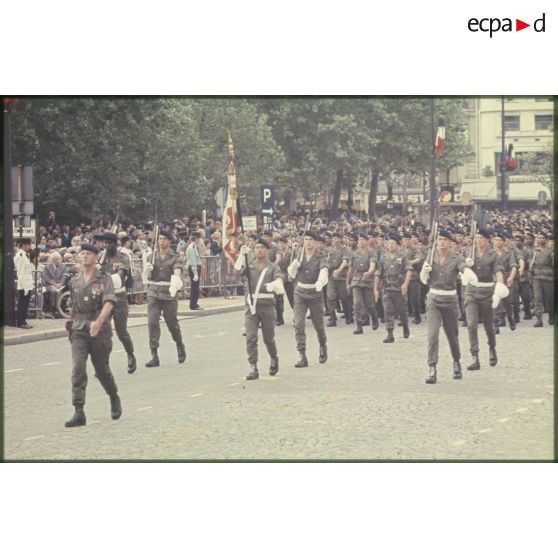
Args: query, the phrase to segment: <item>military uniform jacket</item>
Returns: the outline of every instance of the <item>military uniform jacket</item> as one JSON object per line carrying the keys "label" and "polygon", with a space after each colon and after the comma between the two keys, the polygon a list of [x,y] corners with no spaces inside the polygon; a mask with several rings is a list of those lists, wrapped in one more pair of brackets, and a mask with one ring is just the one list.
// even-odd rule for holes
{"label": "military uniform jacket", "polygon": [[410,265],[406,256],[398,252],[393,256],[386,252],[385,254],[381,256],[378,268],[375,275],[382,279],[382,289],[385,291],[394,291],[401,292],[401,288],[404,282],[405,282],[406,272],[414,270],[411,265]]}
{"label": "military uniform jacket", "polygon": [[352,255],[350,265],[353,271],[353,274],[351,282],[351,286],[360,287],[372,287],[374,279],[374,272],[368,280],[363,278],[364,273],[369,271],[371,263],[377,263],[377,258],[376,253],[371,249],[367,248],[363,250],[356,250]]}
{"label": "military uniform jacket", "polygon": [[34,288],[32,272],[33,267],[29,258],[24,250],[19,249],[14,257],[14,265],[17,276],[17,290],[30,290]]}
{"label": "military uniform jacket", "polygon": [[[401,253],[407,258],[409,262],[414,260],[420,257],[420,254],[416,248],[411,247],[407,250],[402,250]],[[419,275],[417,270],[415,266],[411,266],[412,268],[412,273],[411,280],[419,280]]]}
{"label": "military uniform jacket", "polygon": [[295,255],[292,248],[288,248],[285,252],[281,252],[281,261],[277,264],[282,272],[287,276],[287,269]]}
{"label": "military uniform jacket", "polygon": [[534,249],[523,245],[523,248],[517,250],[525,262],[524,271],[524,275],[520,278],[520,282],[528,281],[528,273],[533,256],[534,252]]}
{"label": "military uniform jacket", "polygon": [[[260,266],[256,258],[248,256],[248,269],[243,269],[242,275],[245,279],[245,289],[247,294],[249,291],[248,288],[247,272],[250,274],[250,283],[253,300],[255,300],[256,294],[256,289],[262,272],[265,268],[266,270],[262,280],[256,303],[259,306],[275,306],[275,301],[273,293],[269,293],[265,287],[266,284],[271,282],[278,278],[286,279],[286,275],[282,272],[277,264],[273,263],[267,258],[264,265]],[[248,301],[248,294],[245,299]]]}
{"label": "military uniform jacket", "polygon": [[452,291],[456,289],[457,282],[460,274],[466,266],[465,259],[460,255],[450,251],[441,265],[439,255],[436,249],[434,255],[432,265],[432,270],[430,274],[429,285],[431,289],[436,289],[446,291]]}
{"label": "military uniform jacket", "polygon": [[518,267],[518,263],[515,256],[515,252],[510,249],[505,249],[500,252],[496,252],[500,260],[501,265],[503,266],[504,279],[506,279],[510,276],[513,267]]}
{"label": "military uniform jacket", "polygon": [[[84,329],[89,331],[89,322],[96,320],[100,313],[105,302],[110,301],[115,303],[117,299],[114,290],[112,280],[109,275],[96,268],[90,278],[86,281],[83,271],[82,271],[70,281],[70,289],[74,315],[72,329],[76,330],[80,330]],[[111,337],[110,320],[106,320],[98,336]]]}
{"label": "military uniform jacket", "polygon": [[302,287],[298,284],[300,283],[308,285],[312,285],[317,282],[321,269],[328,267],[326,255],[320,251],[315,251],[313,255],[308,259],[305,252],[303,252],[303,259],[298,271],[296,279],[297,283],[295,290],[308,292],[308,287]]}
{"label": "military uniform jacket", "polygon": [[[476,251],[474,263],[472,269],[477,276],[479,283],[493,283],[495,279],[495,274],[499,271],[504,273],[505,269],[499,256],[493,248],[488,248],[481,258],[479,250]],[[466,294],[470,294],[476,300],[480,302],[490,302],[495,288],[482,287],[474,286],[469,283],[466,288]]]}
{"label": "military uniform jacket", "polygon": [[101,270],[110,275],[117,274],[120,270],[124,270],[124,276],[122,279],[122,287],[115,292],[119,299],[124,299],[127,297],[126,290],[124,285],[128,276],[130,275],[130,261],[129,256],[118,250],[114,257],[111,258],[107,253],[103,262],[101,265]]}
{"label": "military uniform jacket", "polygon": [[[175,269],[183,270],[184,265],[175,252],[169,249],[164,258],[162,258],[159,250],[156,251],[153,263],[153,269],[151,273],[151,282],[165,282],[170,283],[170,281]],[[157,285],[149,284],[148,289],[148,296],[153,296],[165,300],[173,300],[176,298],[170,296],[169,289],[169,285]]]}
{"label": "military uniform jacket", "polygon": [[552,248],[546,247],[544,248],[535,248],[531,260],[532,263],[531,267],[533,274],[536,279],[553,281],[554,256],[554,252]]}
{"label": "military uniform jacket", "polygon": [[[337,250],[332,249],[334,248],[329,249],[327,255],[327,261],[330,274],[330,277],[332,277],[332,273],[339,268],[344,260],[348,262],[350,257],[349,252],[346,248],[341,247]],[[347,275],[348,267],[347,265],[339,275],[337,279],[340,280],[345,280]]]}

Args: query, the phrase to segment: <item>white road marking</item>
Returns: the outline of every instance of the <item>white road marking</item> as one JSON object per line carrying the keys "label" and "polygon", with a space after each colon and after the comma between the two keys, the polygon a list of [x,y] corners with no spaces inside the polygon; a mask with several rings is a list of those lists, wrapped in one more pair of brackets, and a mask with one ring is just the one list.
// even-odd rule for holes
{"label": "white road marking", "polygon": [[224,335],[228,333],[227,331],[221,331],[223,332],[218,332],[217,336],[218,335],[219,336]]}
{"label": "white road marking", "polygon": [[494,429],[490,428],[484,428],[486,429],[482,429],[476,432],[480,434],[485,433],[491,432]]}
{"label": "white road marking", "polygon": [[115,353],[119,353],[124,352],[124,349],[122,349],[118,350],[112,351],[113,355]]}
{"label": "white road marking", "polygon": [[92,421],[89,421],[88,423],[89,425],[100,424],[100,421],[96,420]]}
{"label": "white road marking", "polygon": [[496,422],[502,423],[506,423],[510,421],[512,419],[508,417],[504,417],[496,420],[498,421]]}
{"label": "white road marking", "polygon": [[516,409],[516,412],[521,413],[523,413],[529,410],[528,409],[527,407],[524,407]]}
{"label": "white road marking", "polygon": [[363,352],[368,351],[371,349],[368,347],[363,347],[365,348],[361,348],[362,353]]}
{"label": "white road marking", "polygon": [[25,369],[12,369],[10,370],[6,370],[5,373],[10,373],[19,371],[23,371]]}
{"label": "white road marking", "polygon": [[534,403],[543,403],[544,401],[544,399],[532,399],[531,401]]}
{"label": "white road marking", "polygon": [[43,366],[50,366],[58,364],[60,364],[60,362],[59,361],[55,361],[57,362],[45,363],[44,362]]}
{"label": "white road marking", "polygon": [[192,395],[191,394],[191,398],[199,397],[200,396],[204,395],[204,393],[197,393]]}
{"label": "white road marking", "polygon": [[232,386],[239,385],[239,382],[235,382],[228,385]]}
{"label": "white road marking", "polygon": [[199,339],[207,337],[206,335],[196,334],[194,337],[194,338]]}
{"label": "white road marking", "polygon": [[145,406],[147,407],[138,408],[137,411],[139,412],[147,410],[152,409],[152,406]]}
{"label": "white road marking", "polygon": [[456,446],[454,447],[465,445],[467,442],[464,440],[459,440],[452,443],[452,446]]}
{"label": "white road marking", "polygon": [[39,435],[30,437],[24,439],[24,441],[31,441],[44,438],[44,435]]}

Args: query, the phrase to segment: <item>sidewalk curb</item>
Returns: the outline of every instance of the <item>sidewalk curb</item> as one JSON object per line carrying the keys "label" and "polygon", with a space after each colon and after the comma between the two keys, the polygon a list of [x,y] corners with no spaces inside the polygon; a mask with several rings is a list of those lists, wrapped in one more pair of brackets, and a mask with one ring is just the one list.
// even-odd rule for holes
{"label": "sidewalk curb", "polygon": [[[68,332],[64,329],[58,329],[49,331],[37,332],[22,335],[18,337],[4,337],[3,342],[4,346],[16,345],[52,339],[66,337]],[[206,310],[198,311],[178,311],[179,321],[181,317],[191,317],[200,318],[213,315],[233,312],[245,309],[244,302],[230,306],[210,308]],[[147,312],[142,312],[138,313],[130,313],[128,318],[138,318],[147,317]],[[129,325],[129,328],[139,327],[147,325],[147,321],[145,323]]]}

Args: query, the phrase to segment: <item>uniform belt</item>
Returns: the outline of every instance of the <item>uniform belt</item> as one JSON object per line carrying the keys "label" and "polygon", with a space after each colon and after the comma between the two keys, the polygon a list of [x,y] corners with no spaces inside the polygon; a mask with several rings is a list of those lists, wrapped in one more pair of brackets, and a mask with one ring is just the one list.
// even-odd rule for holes
{"label": "uniform belt", "polygon": [[489,288],[494,286],[494,282],[479,282],[475,285],[476,287]]}
{"label": "uniform belt", "polygon": [[450,296],[457,295],[457,291],[455,290],[444,290],[429,288],[429,292],[436,295],[445,296]]}
{"label": "uniform belt", "polygon": [[298,281],[297,286],[300,286],[301,288],[310,289],[315,289],[315,284],[308,284],[299,282]]}
{"label": "uniform belt", "polygon": [[126,291],[125,287],[122,287],[114,290],[115,294],[119,294],[124,292]]}
{"label": "uniform belt", "polygon": [[[257,300],[267,298],[265,299],[274,298],[275,295],[272,293],[258,293],[257,298]],[[246,297],[249,298],[249,296],[247,293]],[[255,297],[254,293],[252,296]]]}
{"label": "uniform belt", "polygon": [[166,281],[149,281],[145,284],[149,285],[162,286],[170,286],[171,283]]}

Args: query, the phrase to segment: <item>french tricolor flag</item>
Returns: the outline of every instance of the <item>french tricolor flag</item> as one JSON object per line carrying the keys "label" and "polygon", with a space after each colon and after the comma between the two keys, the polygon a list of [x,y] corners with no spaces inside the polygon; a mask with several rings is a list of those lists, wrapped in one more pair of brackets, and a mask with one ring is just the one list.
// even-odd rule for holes
{"label": "french tricolor flag", "polygon": [[437,132],[436,140],[435,145],[435,151],[437,156],[441,156],[443,154],[445,146],[445,136],[446,126],[444,118],[439,118],[439,124]]}
{"label": "french tricolor flag", "polygon": [[517,160],[514,151],[513,144],[509,144],[506,155],[506,170],[511,171],[512,171],[516,170],[517,166]]}

